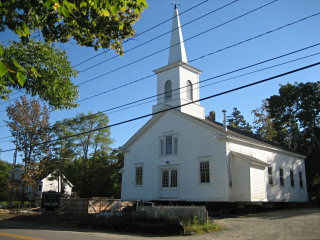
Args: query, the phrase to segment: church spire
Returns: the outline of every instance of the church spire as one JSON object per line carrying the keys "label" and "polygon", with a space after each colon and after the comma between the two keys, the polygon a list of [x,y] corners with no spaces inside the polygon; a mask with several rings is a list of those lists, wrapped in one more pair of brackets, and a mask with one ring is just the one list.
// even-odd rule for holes
{"label": "church spire", "polygon": [[170,64],[178,61],[182,62],[187,63],[187,59],[186,52],[183,39],[182,33],[179,16],[178,10],[176,5],[175,3],[174,9],[172,26],[171,39],[170,46],[169,59],[168,64]]}

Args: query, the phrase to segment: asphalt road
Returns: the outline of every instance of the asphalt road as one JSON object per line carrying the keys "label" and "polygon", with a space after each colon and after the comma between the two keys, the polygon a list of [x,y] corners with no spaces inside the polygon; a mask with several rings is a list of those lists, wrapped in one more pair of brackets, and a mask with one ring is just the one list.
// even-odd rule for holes
{"label": "asphalt road", "polygon": [[320,240],[320,209],[291,209],[287,210],[273,211],[229,218],[216,219],[216,223],[225,226],[225,230],[219,232],[200,235],[184,236],[169,236],[171,237],[160,236],[134,235],[130,234],[108,233],[90,231],[82,229],[66,229],[43,226],[36,226],[32,224],[9,221],[0,221],[0,240],[19,240],[23,239],[30,240],[115,240],[123,239],[132,240],[142,239],[165,240],[173,240],[196,239],[203,240],[222,239],[224,240],[229,239],[246,240],[244,239],[288,240],[293,240],[297,239],[302,240]]}

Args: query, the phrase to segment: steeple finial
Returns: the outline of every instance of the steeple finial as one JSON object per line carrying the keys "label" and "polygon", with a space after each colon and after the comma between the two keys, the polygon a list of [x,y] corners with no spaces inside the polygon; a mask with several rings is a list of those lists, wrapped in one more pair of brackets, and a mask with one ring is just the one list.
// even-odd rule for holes
{"label": "steeple finial", "polygon": [[187,59],[186,52],[183,39],[179,16],[177,5],[179,4],[175,3],[174,5],[174,9],[172,25],[171,39],[170,46],[169,59],[168,64],[170,64],[179,61],[187,63]]}

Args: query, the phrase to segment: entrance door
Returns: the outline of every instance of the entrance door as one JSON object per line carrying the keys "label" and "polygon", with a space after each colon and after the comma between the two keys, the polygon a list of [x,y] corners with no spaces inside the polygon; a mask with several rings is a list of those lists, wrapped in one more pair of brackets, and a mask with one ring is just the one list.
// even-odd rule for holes
{"label": "entrance door", "polygon": [[165,169],[161,169],[161,180],[160,197],[164,199],[173,199],[178,197],[178,173],[176,168],[170,168],[172,169],[167,168]]}

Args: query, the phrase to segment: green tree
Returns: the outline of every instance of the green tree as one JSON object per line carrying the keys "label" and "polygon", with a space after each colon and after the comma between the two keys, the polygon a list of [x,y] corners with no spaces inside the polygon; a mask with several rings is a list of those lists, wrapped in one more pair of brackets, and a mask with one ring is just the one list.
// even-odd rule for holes
{"label": "green tree", "polygon": [[32,184],[37,180],[42,171],[40,163],[43,158],[49,153],[47,144],[39,144],[50,139],[49,113],[45,105],[41,106],[38,100],[29,100],[25,97],[22,97],[20,101],[16,100],[14,104],[9,105],[7,108],[7,113],[10,121],[7,121],[7,124],[10,129],[12,135],[15,139],[14,142],[17,148],[18,152],[22,152],[24,167],[24,173],[21,180],[25,183]]}
{"label": "green tree", "polygon": [[265,101],[256,115],[256,123],[259,123],[257,130],[262,132],[264,136],[268,136],[269,139],[291,150],[296,151],[302,154],[309,156],[306,160],[307,177],[309,190],[320,190],[320,178],[319,174],[320,170],[320,112],[320,82],[309,82],[305,83],[300,83],[281,85],[279,91],[279,95],[274,95],[267,99]]}
{"label": "green tree", "polygon": [[233,107],[233,112],[227,118],[227,122],[229,126],[240,129],[245,131],[252,132],[252,128],[248,122],[244,119],[244,117],[239,110],[235,107],[234,109]]}
{"label": "green tree", "polygon": [[129,37],[133,37],[135,32],[133,26],[147,5],[145,0],[114,0],[110,1],[104,0],[64,0],[62,1],[56,0],[36,1],[30,0],[13,0],[9,1],[0,1],[0,14],[1,18],[0,25],[0,32],[8,28],[20,36],[24,42],[30,39],[32,33],[39,30],[46,42],[52,42],[56,41],[63,42],[68,42],[72,37],[79,45],[97,48],[111,48],[120,53],[122,52],[122,42]]}
{"label": "green tree", "polygon": [[[57,41],[64,43],[72,39],[82,46],[93,47],[97,50],[99,48],[108,48],[115,49],[117,53],[123,54],[122,44],[125,39],[134,36],[135,32],[133,26],[147,6],[146,0],[68,0],[46,0],[42,1],[24,0],[11,0],[7,1],[0,1],[0,31],[5,31],[6,27],[18,34],[23,44],[28,43],[34,32],[42,34],[45,42],[49,43]],[[16,88],[24,87],[24,84],[30,80],[28,76],[32,75],[44,78],[48,76],[37,74],[37,70],[31,63],[31,68],[26,67],[17,59],[13,57],[7,58],[4,55],[4,47],[0,44],[0,97],[6,98],[10,90],[8,84],[11,82]],[[28,93],[34,95],[39,92],[41,98],[47,100],[49,98],[54,107],[72,107],[73,103],[68,101],[77,95],[72,86],[65,88],[66,92],[60,91],[54,102],[51,98],[58,92],[53,90],[58,86],[55,84],[51,87],[45,83],[40,86],[35,87],[29,83]],[[36,58],[30,58],[35,62],[41,62],[41,60]],[[54,72],[56,68],[52,68],[47,70]],[[62,104],[56,105],[59,98]],[[69,98],[63,99],[69,95],[70,94]],[[66,87],[68,83],[62,85]]]}
{"label": "green tree", "polygon": [[[38,41],[30,40],[27,44],[23,44],[20,42],[13,42],[7,47],[3,47],[3,62],[13,70],[7,74],[2,76],[0,84],[0,95],[3,99],[7,97],[8,89],[20,89],[33,96],[38,95],[42,100],[47,101],[49,105],[55,108],[70,108],[76,106],[75,101],[78,96],[78,88],[71,82],[70,78],[77,76],[77,71],[73,70],[71,64],[68,60],[66,53],[51,46]],[[14,65],[10,65],[10,59],[15,59],[21,66],[26,78],[22,83],[14,79],[15,73],[19,68]]]}
{"label": "green tree", "polygon": [[270,114],[266,111],[267,107],[267,102],[268,101],[264,100],[261,107],[258,108],[254,110],[251,111],[254,115],[253,128],[255,129],[255,133],[265,139],[269,141],[275,141],[277,135],[277,131],[274,128],[272,119],[270,118]]}
{"label": "green tree", "polygon": [[8,199],[9,184],[10,178],[10,172],[12,168],[12,166],[10,163],[0,160],[0,202],[1,200],[3,201]]}
{"label": "green tree", "polygon": [[[108,126],[108,116],[102,113],[92,115],[90,112],[88,115],[82,114],[77,115],[75,118],[62,120],[55,123],[53,129],[54,135],[61,140],[56,142],[54,148],[54,161],[60,161],[60,167],[65,171],[70,173],[70,175],[66,173],[66,177],[75,185],[80,196],[85,197],[90,197],[94,192],[95,186],[99,180],[103,178],[103,170],[103,166],[107,166],[106,161],[109,159],[110,145],[113,141],[110,137],[110,130],[107,128],[96,131],[91,131],[106,126]],[[66,138],[73,135],[78,135],[74,137]],[[85,134],[79,134],[84,132],[89,132]]]}

